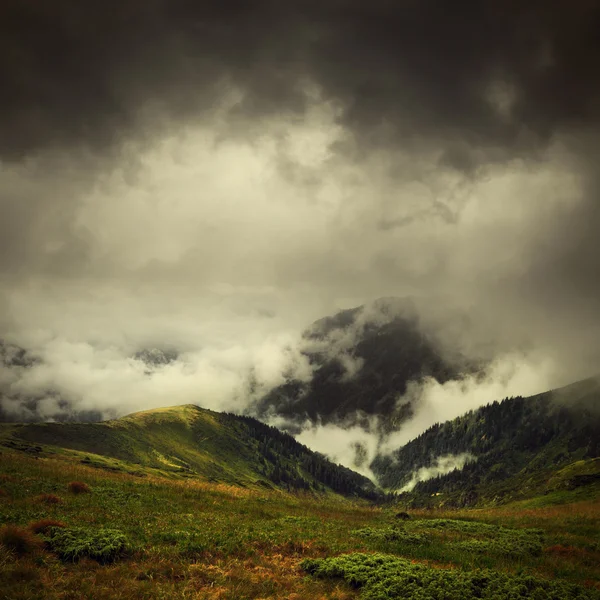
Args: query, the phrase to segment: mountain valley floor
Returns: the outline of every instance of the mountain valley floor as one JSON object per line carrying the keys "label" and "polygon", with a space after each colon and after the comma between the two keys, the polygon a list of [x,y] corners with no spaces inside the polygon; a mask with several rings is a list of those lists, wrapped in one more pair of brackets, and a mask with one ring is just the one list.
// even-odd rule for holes
{"label": "mountain valley floor", "polygon": [[600,599],[600,505],[596,498],[571,502],[565,494],[532,499],[493,508],[446,511],[432,510],[401,512],[397,506],[347,498],[331,493],[295,493],[187,479],[136,475],[92,467],[61,454],[36,457],[20,450],[2,448],[0,456],[0,596],[3,600],[104,598],[295,599],[477,598]]}

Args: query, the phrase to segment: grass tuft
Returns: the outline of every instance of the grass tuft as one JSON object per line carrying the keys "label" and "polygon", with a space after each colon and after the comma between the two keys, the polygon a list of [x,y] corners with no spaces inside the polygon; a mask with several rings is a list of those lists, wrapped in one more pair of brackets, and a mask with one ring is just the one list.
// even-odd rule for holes
{"label": "grass tuft", "polygon": [[53,494],[42,494],[36,497],[36,501],[49,505],[53,505],[62,503],[62,499],[58,496]]}
{"label": "grass tuft", "polygon": [[46,534],[51,527],[56,527],[63,528],[67,526],[64,522],[54,519],[46,518],[33,522],[28,525],[28,529],[35,534]]}
{"label": "grass tuft", "polygon": [[39,539],[30,531],[26,529],[12,525],[5,525],[0,530],[0,545],[20,556],[34,553],[41,548],[42,545]]}
{"label": "grass tuft", "polygon": [[91,492],[90,487],[86,483],[79,481],[71,481],[67,487],[69,492],[77,495]]}

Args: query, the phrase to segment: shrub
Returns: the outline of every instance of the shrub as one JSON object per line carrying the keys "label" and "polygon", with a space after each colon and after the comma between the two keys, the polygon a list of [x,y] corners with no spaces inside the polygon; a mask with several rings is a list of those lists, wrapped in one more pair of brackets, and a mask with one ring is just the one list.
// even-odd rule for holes
{"label": "shrub", "polygon": [[539,555],[542,551],[543,531],[539,529],[515,529],[473,521],[465,521],[449,519],[426,519],[413,522],[410,527],[420,527],[429,529],[450,531],[469,536],[471,539],[453,542],[452,546],[468,552],[481,553],[494,553],[509,556]]}
{"label": "shrub", "polygon": [[78,494],[88,493],[91,491],[89,486],[86,483],[78,481],[71,481],[67,487],[69,492],[77,495]]}
{"label": "shrub", "polygon": [[403,529],[391,527],[385,527],[381,528],[365,528],[352,531],[352,534],[365,538],[382,542],[399,542],[419,545],[427,543],[428,539],[423,534],[410,532]]}
{"label": "shrub", "polygon": [[332,558],[303,560],[300,566],[311,575],[324,578],[342,578],[353,587],[361,589],[361,599],[366,600],[386,600],[394,598],[410,598],[414,600],[473,600],[477,599],[492,600],[504,599],[567,600],[599,600],[600,594],[597,590],[583,588],[560,581],[545,580],[523,575],[512,575],[496,571],[482,570],[471,571],[438,569],[421,564],[414,564],[407,560],[392,555],[355,553]]}
{"label": "shrub", "polygon": [[33,533],[29,530],[12,525],[5,525],[0,530],[0,544],[20,556],[32,553],[41,548],[41,543],[39,539],[35,537]]}
{"label": "shrub", "polygon": [[62,500],[60,497],[53,494],[41,494],[35,499],[39,502],[40,502],[51,505],[54,504],[58,504],[62,502]]}
{"label": "shrub", "polygon": [[66,527],[66,524],[60,521],[53,519],[42,519],[37,521],[36,521],[29,524],[28,529],[35,534],[46,534],[51,527],[57,527],[62,528]]}
{"label": "shrub", "polygon": [[47,531],[46,541],[49,549],[53,551],[61,560],[74,562],[84,557],[92,558],[102,564],[110,563],[126,555],[130,549],[130,544],[126,536],[119,530],[110,529],[66,528],[52,527]]}

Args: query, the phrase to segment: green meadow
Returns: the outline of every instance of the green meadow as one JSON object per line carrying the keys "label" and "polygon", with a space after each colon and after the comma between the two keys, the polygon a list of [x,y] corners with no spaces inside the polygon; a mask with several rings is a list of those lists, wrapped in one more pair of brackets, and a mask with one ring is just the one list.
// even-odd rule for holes
{"label": "green meadow", "polygon": [[551,599],[574,598],[600,598],[600,508],[596,501],[577,501],[536,505],[535,500],[494,508],[446,511],[414,510],[403,514],[397,506],[325,492],[268,489],[261,485],[211,482],[205,478],[175,476],[149,467],[142,469],[124,461],[104,465],[90,464],[72,451],[35,453],[3,446],[0,455],[0,591],[1,599],[165,598],[231,599],[272,598],[283,599],[416,598],[421,599],[518,598]]}

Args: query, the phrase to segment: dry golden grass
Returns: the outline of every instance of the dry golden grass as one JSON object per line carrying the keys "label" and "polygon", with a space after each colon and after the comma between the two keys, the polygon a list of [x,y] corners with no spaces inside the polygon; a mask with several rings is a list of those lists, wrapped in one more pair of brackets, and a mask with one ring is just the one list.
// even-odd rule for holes
{"label": "dry golden grass", "polygon": [[35,553],[41,549],[42,543],[30,530],[12,525],[5,525],[0,530],[0,545],[19,556]]}
{"label": "dry golden grass", "polygon": [[67,526],[64,522],[54,519],[46,518],[33,522],[28,525],[28,529],[35,534],[44,534],[52,527],[59,527],[63,528]]}
{"label": "dry golden grass", "polygon": [[79,494],[90,493],[91,491],[90,487],[86,483],[79,481],[70,481],[67,486],[68,491],[73,494]]}
{"label": "dry golden grass", "polygon": [[416,518],[462,518],[500,523],[516,523],[526,526],[543,526],[548,523],[562,523],[568,519],[583,520],[600,523],[600,502],[594,501],[582,501],[573,503],[533,508],[524,508],[512,506],[474,509],[452,510],[415,510],[410,513]]}
{"label": "dry golden grass", "polygon": [[103,565],[84,559],[76,565],[58,563],[50,557],[40,566],[26,557],[11,560],[0,573],[0,590],[3,583],[17,583],[16,589],[20,589],[22,593],[14,598],[42,597],[46,600],[57,600],[65,598],[72,600],[85,600],[92,598],[99,600],[119,599],[126,600],[165,598],[177,598],[201,600],[231,600],[245,598],[269,600],[349,600],[358,598],[358,593],[342,583],[306,578],[298,566],[301,559],[280,554],[265,554],[246,559],[224,559],[211,564],[203,563],[192,564],[161,559]]}
{"label": "dry golden grass", "polygon": [[62,503],[62,499],[60,497],[53,494],[41,494],[35,498],[36,501],[44,504],[51,505],[58,504]]}

